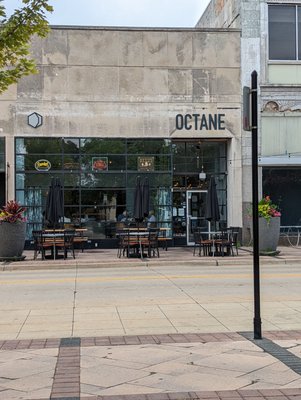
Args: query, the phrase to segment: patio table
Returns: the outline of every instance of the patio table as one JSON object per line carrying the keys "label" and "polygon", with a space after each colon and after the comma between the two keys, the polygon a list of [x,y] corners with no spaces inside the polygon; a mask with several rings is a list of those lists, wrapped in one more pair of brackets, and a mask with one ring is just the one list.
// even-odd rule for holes
{"label": "patio table", "polygon": [[42,232],[42,237],[43,239],[47,239],[48,243],[51,241],[53,248],[52,252],[53,254],[53,258],[56,259],[57,253],[57,244],[62,244],[62,239],[64,242],[64,232],[63,230],[56,232],[52,232],[47,230],[47,231]]}
{"label": "patio table", "polygon": [[142,259],[144,258],[142,246],[142,238],[148,237],[149,235],[149,231],[146,230],[142,231],[138,230],[140,231],[131,231],[127,234],[129,234],[129,236],[137,237],[139,243],[140,257]]}

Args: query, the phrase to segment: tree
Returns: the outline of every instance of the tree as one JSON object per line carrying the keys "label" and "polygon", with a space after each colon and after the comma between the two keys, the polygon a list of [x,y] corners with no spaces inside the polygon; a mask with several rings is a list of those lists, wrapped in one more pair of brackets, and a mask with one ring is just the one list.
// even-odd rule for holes
{"label": "tree", "polygon": [[30,57],[30,44],[31,38],[35,35],[42,37],[46,37],[49,31],[49,26],[46,17],[46,12],[52,12],[53,8],[48,4],[50,0],[21,0],[25,4],[22,8],[15,10],[13,14],[7,19],[6,14],[5,7],[1,4],[3,0],[0,0],[0,94],[6,90],[12,84],[16,83],[23,76],[38,72],[35,61]]}

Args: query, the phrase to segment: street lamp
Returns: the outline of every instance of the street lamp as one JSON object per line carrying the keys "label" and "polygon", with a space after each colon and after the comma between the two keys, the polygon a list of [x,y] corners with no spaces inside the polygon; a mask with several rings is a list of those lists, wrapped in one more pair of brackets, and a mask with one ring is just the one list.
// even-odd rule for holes
{"label": "street lamp", "polygon": [[[262,339],[260,308],[260,273],[259,250],[259,240],[258,217],[258,102],[257,95],[258,97],[257,84],[257,72],[253,71],[251,75],[251,88],[245,87],[243,91],[243,129],[252,131],[252,203],[253,225],[253,270],[254,292],[254,317],[253,321],[254,339]],[[251,109],[250,111],[249,102],[251,96]],[[251,125],[249,117],[251,113]]]}

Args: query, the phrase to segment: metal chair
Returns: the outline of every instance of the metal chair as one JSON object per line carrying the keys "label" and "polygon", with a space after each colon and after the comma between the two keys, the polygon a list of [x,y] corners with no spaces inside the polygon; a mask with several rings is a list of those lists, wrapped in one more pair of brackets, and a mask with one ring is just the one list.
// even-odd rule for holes
{"label": "metal chair", "polygon": [[145,244],[148,248],[148,255],[149,257],[154,256],[160,257],[159,248],[159,242],[158,238],[159,234],[159,228],[153,228],[149,229],[149,234],[146,242],[145,243]]}
{"label": "metal chair", "polygon": [[41,254],[43,261],[45,258],[46,249],[47,250],[53,250],[53,244],[46,240],[44,236],[43,235],[43,231],[41,230],[36,230],[32,231],[32,236],[34,244],[34,260],[36,260],[39,253],[40,254]]}
{"label": "metal chair", "polygon": [[126,230],[119,234],[119,243],[117,255],[120,258],[122,254],[124,257],[125,253],[127,257],[130,257],[131,253],[137,253],[139,246],[139,242],[138,238],[134,235],[132,235],[130,230]]}
{"label": "metal chair", "polygon": [[238,227],[229,227],[228,229],[230,232],[230,239],[232,243],[232,254],[233,252],[233,246],[236,250],[236,255],[238,255],[238,236],[240,232],[240,228]]}
{"label": "metal chair", "polygon": [[216,254],[221,255],[223,258],[226,250],[226,254],[229,255],[230,253],[234,256],[233,251],[231,236],[231,232],[227,229],[225,230],[223,230],[219,236],[215,241]]}
{"label": "metal chair", "polygon": [[58,253],[61,249],[63,251],[64,259],[66,259],[69,251],[70,252],[75,260],[74,243],[75,231],[73,230],[65,230],[64,233],[62,240],[60,240],[56,241],[56,249]]}
{"label": "metal chair", "polygon": [[194,236],[194,240],[195,244],[194,247],[194,251],[193,255],[195,255],[196,249],[199,248],[199,256],[203,255],[202,254],[202,251],[204,256],[209,256],[212,249],[213,244],[213,240],[206,238],[205,236],[200,230],[196,229],[193,234]]}

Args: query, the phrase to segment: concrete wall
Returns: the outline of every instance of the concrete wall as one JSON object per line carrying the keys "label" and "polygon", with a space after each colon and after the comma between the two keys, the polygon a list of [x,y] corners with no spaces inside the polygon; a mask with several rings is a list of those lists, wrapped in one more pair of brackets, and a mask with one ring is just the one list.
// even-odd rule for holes
{"label": "concrete wall", "polygon": [[[241,30],[241,94],[242,92],[242,86],[251,86],[251,74],[255,69],[258,73],[258,83],[264,82],[263,74],[266,66],[264,57],[262,57],[262,42],[261,33],[262,29],[265,24],[263,19],[266,17],[261,11],[263,6],[260,0],[212,0],[198,22],[196,27],[209,28],[225,28],[234,27]],[[248,210],[250,207],[252,199],[251,166],[251,137],[250,132],[243,131],[242,138],[242,187],[243,209],[244,224],[246,227],[249,223]],[[246,230],[243,233],[244,240],[248,242],[248,234]]]}
{"label": "concrete wall", "polygon": [[[138,137],[229,138],[229,158],[235,157],[238,161],[229,169],[236,172],[229,177],[229,182],[241,184],[241,118],[240,71],[240,31],[217,29],[130,29],[54,27],[46,40],[34,39],[32,51],[37,61],[40,73],[22,79],[19,84],[0,98],[0,134],[7,137],[7,158],[11,166],[11,175],[14,170],[14,152],[12,139],[16,136],[36,136]],[[176,113],[224,113],[226,130],[220,131],[202,131],[198,130],[178,131],[175,126]],[[236,187],[235,192],[229,187],[231,224],[241,224],[241,186]],[[27,116],[35,111],[43,116],[43,125],[35,129],[27,124]],[[13,198],[14,188],[12,178],[9,183],[9,195]]]}

